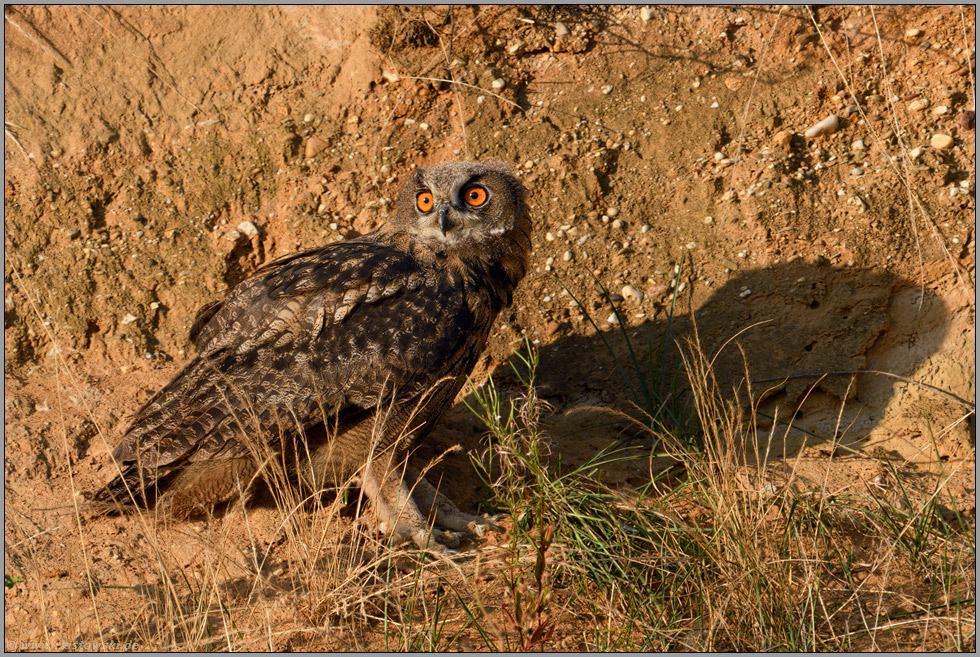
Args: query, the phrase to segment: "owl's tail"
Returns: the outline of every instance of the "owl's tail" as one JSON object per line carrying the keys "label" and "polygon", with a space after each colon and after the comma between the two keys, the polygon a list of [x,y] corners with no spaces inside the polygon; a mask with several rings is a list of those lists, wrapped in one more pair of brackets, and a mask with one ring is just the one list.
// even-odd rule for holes
{"label": "owl's tail", "polygon": [[119,475],[109,482],[101,489],[95,492],[90,501],[90,510],[97,515],[107,515],[137,508],[149,508],[154,503],[157,478],[150,470],[139,468],[135,463],[125,467]]}

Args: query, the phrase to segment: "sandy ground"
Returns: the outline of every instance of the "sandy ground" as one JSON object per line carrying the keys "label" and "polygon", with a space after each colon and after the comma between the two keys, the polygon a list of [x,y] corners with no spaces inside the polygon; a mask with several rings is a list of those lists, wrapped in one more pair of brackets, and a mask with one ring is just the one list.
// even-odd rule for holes
{"label": "sandy ground", "polygon": [[[627,337],[643,348],[697,335],[706,354],[722,347],[715,369],[724,390],[748,376],[770,458],[795,465],[800,481],[838,491],[888,485],[893,465],[925,496],[945,477],[958,507],[975,518],[975,419],[961,400],[975,400],[975,171],[973,11],[951,7],[705,8],[577,8],[458,7],[453,10],[356,7],[5,7],[4,280],[5,573],[25,579],[5,594],[5,642],[95,640],[98,626],[125,630],[133,617],[123,596],[99,609],[85,599],[87,571],[104,584],[131,586],[147,578],[131,558],[143,532],[125,518],[87,519],[81,529],[64,509],[112,476],[107,455],[133,412],[187,360],[193,311],[277,255],[366,232],[383,222],[410,169],[450,159],[498,158],[516,165],[531,193],[535,235],[531,271],[496,328],[474,378],[514,386],[507,363],[527,338],[540,349],[539,390],[552,409],[544,421],[566,463],[581,463],[614,438],[643,441],[605,411],[634,409],[634,397],[614,361],[627,362]],[[466,452],[480,447],[481,423],[459,402],[419,453],[425,459],[461,443],[434,471],[462,508],[480,509],[490,495],[472,473]],[[190,524],[171,529],[172,548],[193,564],[201,531]],[[611,486],[641,486],[649,471],[636,465],[604,472]],[[250,511],[251,530],[275,544],[275,512],[261,507]],[[839,118],[837,131],[810,138],[803,133],[832,113]],[[680,361],[671,349],[665,371],[676,372]],[[681,286],[673,318],[668,322],[674,286]]]}

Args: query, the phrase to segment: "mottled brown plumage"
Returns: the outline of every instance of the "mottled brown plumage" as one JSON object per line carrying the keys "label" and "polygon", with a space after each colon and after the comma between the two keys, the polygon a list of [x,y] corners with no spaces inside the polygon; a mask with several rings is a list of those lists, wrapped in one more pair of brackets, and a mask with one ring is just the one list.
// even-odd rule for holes
{"label": "mottled brown plumage", "polygon": [[220,300],[203,306],[195,319],[190,336],[199,353],[139,410],[114,455],[122,473],[95,495],[99,503],[165,505],[178,516],[230,499],[248,487],[264,461],[274,454],[295,479],[318,486],[342,484],[357,476],[382,523],[401,537],[422,544],[429,538],[424,512],[435,511],[435,521],[449,530],[482,533],[488,522],[459,512],[403,462],[409,444],[425,435],[452,402],[486,344],[491,326],[525,273],[530,246],[530,226],[524,188],[505,164],[465,162],[445,164],[413,173],[401,192],[392,219],[378,230],[361,237],[288,255],[266,265]]}

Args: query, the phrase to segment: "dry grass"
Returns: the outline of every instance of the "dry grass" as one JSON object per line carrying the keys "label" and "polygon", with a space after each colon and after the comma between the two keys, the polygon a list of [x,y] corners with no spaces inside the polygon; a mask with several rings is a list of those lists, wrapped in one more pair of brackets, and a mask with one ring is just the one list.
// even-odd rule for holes
{"label": "dry grass", "polygon": [[[242,502],[202,522],[175,524],[149,510],[128,517],[134,537],[123,554],[130,583],[100,583],[91,568],[89,521],[76,503],[61,526],[41,531],[17,508],[7,510],[6,552],[36,576],[40,635],[51,646],[59,639],[47,613],[54,593],[39,588],[47,558],[37,547],[41,534],[74,525],[85,583],[81,604],[62,613],[77,615],[80,638],[104,646],[135,645],[144,650],[568,650],[975,650],[975,521],[960,511],[948,486],[952,472],[942,471],[927,496],[912,493],[904,472],[891,467],[883,483],[845,493],[801,481],[791,460],[777,476],[766,447],[781,440],[776,428],[760,434],[751,409],[735,405],[713,377],[712,358],[694,343],[682,350],[688,398],[655,397],[652,385],[633,420],[649,434],[650,458],[666,456],[683,465],[683,471],[652,472],[647,486],[629,494],[605,488],[594,474],[601,464],[637,456],[609,450],[577,469],[559,468],[540,420],[545,409],[534,391],[535,354],[529,351],[518,369],[523,394],[509,399],[490,382],[474,391],[474,412],[483,419],[490,437],[485,453],[473,455],[474,472],[492,486],[494,507],[508,516],[506,538],[450,559],[391,544],[349,518],[361,515],[362,499],[346,497],[356,481],[331,492],[294,487],[281,460],[258,440],[254,445],[273,499],[270,508],[255,510]],[[902,141],[895,170],[908,194],[909,218],[918,241],[917,212],[949,252],[917,197],[905,165],[908,150]],[[86,399],[60,349],[55,349],[61,391]],[[257,512],[274,517],[272,532],[254,530]],[[663,370],[649,372],[648,382],[664,382]],[[443,59],[448,65],[452,48],[441,40]],[[855,82],[836,67],[849,92]],[[65,431],[65,460],[72,461]],[[98,427],[92,407],[85,414]],[[38,326],[44,314],[34,305]],[[24,586],[10,577],[7,587]]]}
{"label": "dry grass", "polygon": [[[890,485],[844,495],[797,481],[794,468],[777,480],[764,454],[777,435],[758,435],[750,412],[731,401],[713,378],[712,361],[694,341],[682,351],[689,398],[656,421],[641,412],[632,419],[648,433],[652,456],[671,456],[684,472],[652,473],[648,487],[627,495],[607,489],[593,476],[601,464],[637,456],[609,449],[576,469],[561,469],[549,449],[549,437],[541,429],[542,404],[535,395],[536,354],[529,349],[516,368],[523,394],[509,399],[491,381],[473,390],[474,410],[491,434],[485,453],[472,455],[476,473],[493,486],[493,505],[508,516],[509,537],[451,559],[392,545],[344,516],[360,513],[360,501],[294,486],[277,454],[255,452],[271,492],[275,531],[260,538],[252,527],[255,512],[243,502],[202,522],[173,524],[147,510],[127,520],[144,532],[124,556],[137,584],[125,586],[99,582],[89,569],[88,524],[77,504],[72,512],[86,573],[90,614],[83,635],[106,646],[125,641],[151,650],[383,649],[387,650],[512,649],[669,650],[872,650],[891,649],[970,650],[975,644],[975,548],[973,523],[955,509],[945,473],[925,499],[907,491],[901,472],[892,469]],[[14,520],[14,550],[25,564],[42,571],[44,557],[33,550],[29,527]],[[681,432],[672,431],[667,419],[688,415]],[[196,551],[193,559],[171,547],[179,541]],[[129,612],[120,614],[119,603],[139,601]]]}

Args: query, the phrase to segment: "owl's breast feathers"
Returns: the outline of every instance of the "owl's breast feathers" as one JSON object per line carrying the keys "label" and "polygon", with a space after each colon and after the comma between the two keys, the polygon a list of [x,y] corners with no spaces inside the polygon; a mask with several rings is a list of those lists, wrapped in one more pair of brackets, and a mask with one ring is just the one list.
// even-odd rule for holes
{"label": "owl's breast feathers", "polygon": [[199,354],[138,411],[129,430],[113,455],[122,462],[140,461],[143,468],[176,465],[180,462],[245,455],[248,451],[236,437],[259,428],[272,443],[284,432],[322,422],[325,415],[353,413],[377,407],[381,391],[407,401],[418,398],[439,382],[452,381],[455,388],[471,370],[486,342],[492,322],[524,273],[526,255],[488,259],[447,256],[376,238],[375,234],[289,255],[262,268],[223,299],[201,308],[190,332]]}

